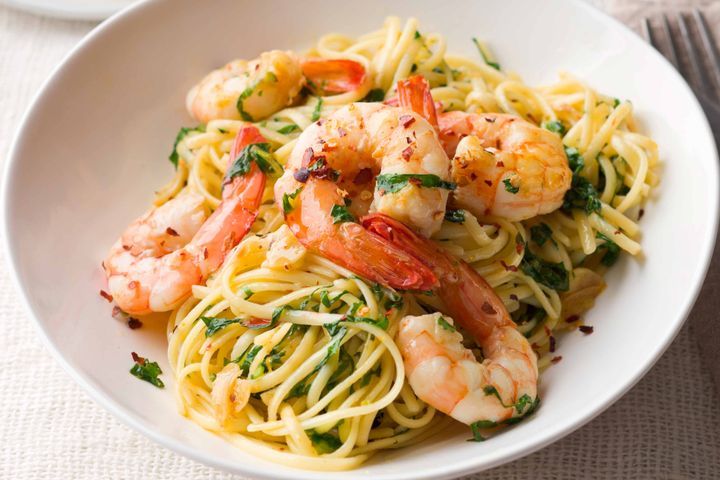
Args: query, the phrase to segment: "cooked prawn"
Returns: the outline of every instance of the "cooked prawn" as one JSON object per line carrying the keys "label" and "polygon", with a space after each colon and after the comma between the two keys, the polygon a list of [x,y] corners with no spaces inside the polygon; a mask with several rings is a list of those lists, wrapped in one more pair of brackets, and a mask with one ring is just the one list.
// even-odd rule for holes
{"label": "cooked prawn", "polygon": [[[265,186],[265,174],[253,162],[248,173],[227,180],[223,187],[221,204],[208,218],[205,210],[203,196],[191,193],[182,195],[152,210],[131,224],[112,248],[103,265],[107,276],[109,291],[117,304],[125,312],[138,315],[171,310],[190,294],[192,286],[200,284],[220,266],[226,255],[247,233],[255,219]],[[255,127],[247,126],[239,129],[230,158],[234,160],[247,145],[266,141]]]}
{"label": "cooked prawn", "polygon": [[452,201],[455,205],[468,210],[477,216],[494,215],[517,221],[552,212],[561,206],[565,194],[570,187],[572,176],[561,140],[558,135],[514,115],[493,113],[475,114],[458,111],[453,111],[436,114],[427,83],[422,77],[414,77],[399,83],[398,88],[400,104],[412,108],[432,121],[436,119],[441,142],[451,159],[451,177],[458,187],[453,193]]}
{"label": "cooked prawn", "polygon": [[275,200],[285,213],[286,223],[304,246],[371,280],[400,289],[428,289],[436,281],[431,272],[419,262],[381,238],[364,230],[354,219],[370,210],[385,213],[401,220],[427,235],[438,230],[442,222],[450,185],[447,181],[449,161],[431,125],[419,115],[411,111],[379,104],[355,103],[341,109],[324,119],[309,126],[299,137],[288,161],[285,173],[275,186]]}
{"label": "cooked prawn", "polygon": [[240,119],[248,121],[255,121],[263,119],[289,105],[295,101],[306,83],[317,93],[335,93],[353,90],[365,81],[365,70],[362,65],[353,61],[340,59],[308,59],[302,61],[290,51],[273,50],[261,54],[258,58],[251,61],[235,60],[218,69],[211,72],[199,83],[190,90],[186,99],[186,105],[189,113],[197,120],[204,123],[216,119]]}
{"label": "cooked prawn", "polygon": [[480,275],[468,264],[450,255],[429,239],[420,237],[403,224],[384,215],[375,214],[364,218],[363,225],[370,231],[376,233],[421,261],[436,274],[438,282],[434,291],[443,302],[445,311],[474,338],[483,351],[484,359],[482,363],[477,362],[471,351],[462,346],[462,335],[455,331],[452,319],[438,314],[405,317],[401,322],[398,335],[398,343],[404,359],[410,385],[420,398],[439,410],[466,424],[482,421],[497,423],[525,414],[537,400],[537,359],[527,339],[519,333],[500,298]]}

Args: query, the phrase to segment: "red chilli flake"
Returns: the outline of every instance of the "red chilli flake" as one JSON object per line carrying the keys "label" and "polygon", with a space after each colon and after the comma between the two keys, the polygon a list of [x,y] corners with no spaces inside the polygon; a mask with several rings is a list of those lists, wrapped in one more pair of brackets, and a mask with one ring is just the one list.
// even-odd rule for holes
{"label": "red chilli flake", "polygon": [[113,300],[113,296],[101,289],[99,292],[100,296],[104,297],[103,298],[109,302],[112,302]]}
{"label": "red chilli flake", "polygon": [[372,179],[372,170],[369,168],[362,168],[357,174],[353,180],[353,183],[357,185],[366,183]]}
{"label": "red chilli flake", "polygon": [[491,187],[492,185],[492,181],[490,180],[484,180],[484,183],[489,186]]}
{"label": "red chilli flake", "polygon": [[551,359],[551,363],[555,364],[561,361],[562,360],[562,356],[556,356]]}
{"label": "red chilli flake", "polygon": [[113,318],[118,318],[123,316],[123,312],[120,307],[116,305],[116,306],[113,307],[112,314],[111,314]]}
{"label": "red chilli flake", "polygon": [[140,356],[135,352],[131,352],[131,355],[134,362],[140,365],[145,365],[146,360],[145,358]]}
{"label": "red chilli flake", "polygon": [[579,326],[578,329],[583,333],[587,335],[591,334],[594,332],[594,328],[593,326],[583,325],[581,326]]}
{"label": "red chilli flake", "polygon": [[167,227],[166,232],[168,235],[177,237],[179,235],[177,231],[170,227]]}
{"label": "red chilli flake", "polygon": [[127,323],[128,327],[133,330],[140,329],[143,325],[143,323],[138,319],[133,317],[129,317]]}
{"label": "red chilli flake", "polygon": [[406,142],[407,144],[411,144],[412,143],[412,139],[410,137],[406,137]]}
{"label": "red chilli flake", "polygon": [[256,328],[269,326],[271,322],[269,320],[255,317],[250,317],[246,322],[246,327]]}
{"label": "red chilli flake", "polygon": [[404,128],[407,128],[414,123],[416,119],[411,115],[403,115],[399,117],[399,120],[401,124]]}
{"label": "red chilli flake", "polygon": [[638,220],[640,220],[643,216],[645,212],[644,209],[640,209],[638,215]]}
{"label": "red chilli flake", "polygon": [[302,163],[303,166],[308,166],[312,160],[314,155],[314,151],[312,147],[308,147],[303,154]]}
{"label": "red chilli flake", "polygon": [[568,323],[578,322],[577,321],[581,318],[577,315],[571,315],[564,320]]}
{"label": "red chilli flake", "polygon": [[134,289],[138,287],[138,282],[133,280],[134,281],[130,281],[127,286],[128,286],[129,289]]}
{"label": "red chilli flake", "polygon": [[523,252],[524,248],[524,244],[522,243],[516,243],[516,251],[519,255],[520,254]]}
{"label": "red chilli flake", "polygon": [[411,146],[407,146],[402,152],[402,157],[405,161],[409,161],[412,156],[413,152],[413,150]]}
{"label": "red chilli flake", "polygon": [[484,117],[484,120],[489,123],[495,123],[496,120],[494,118],[490,117]]}
{"label": "red chilli flake", "polygon": [[490,303],[486,301],[481,307],[481,310],[485,313],[489,315],[492,315],[497,313]]}
{"label": "red chilli flake", "polygon": [[346,136],[347,134],[346,130],[341,127],[338,127],[338,136],[341,137],[341,138]]}
{"label": "red chilli flake", "polygon": [[505,167],[504,162],[500,161],[499,160],[496,164],[497,167]]}
{"label": "red chilli flake", "polygon": [[508,265],[503,261],[501,260],[500,262],[503,267],[506,271],[515,272],[519,271],[518,270],[518,268],[516,266],[512,265]]}
{"label": "red chilli flake", "polygon": [[519,299],[517,295],[515,294],[511,294],[509,297],[511,300],[518,301]]}
{"label": "red chilli flake", "polygon": [[556,346],[556,341],[554,336],[550,335],[549,338],[549,351],[551,352],[555,352]]}

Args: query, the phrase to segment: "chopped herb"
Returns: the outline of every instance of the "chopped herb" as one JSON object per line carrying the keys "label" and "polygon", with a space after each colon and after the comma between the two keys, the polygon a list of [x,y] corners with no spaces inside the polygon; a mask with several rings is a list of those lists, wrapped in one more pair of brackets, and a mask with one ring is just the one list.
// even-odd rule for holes
{"label": "chopped herb", "polygon": [[472,40],[484,61],[487,65],[499,71],[501,68],[499,64],[495,62],[490,61],[487,56],[484,50],[481,46],[478,40],[474,37],[473,36]]}
{"label": "chopped herb", "polygon": [[528,248],[525,248],[525,252],[519,268],[527,275],[539,283],[558,291],[567,291],[569,288],[569,274],[562,262],[555,263],[549,262],[538,257]]}
{"label": "chopped herb", "polygon": [[240,366],[243,375],[248,375],[250,367],[258,353],[264,348],[260,345],[254,345],[249,349],[244,357],[242,362]]}
{"label": "chopped herb", "polygon": [[602,205],[597,191],[593,185],[585,178],[574,172],[570,188],[565,194],[562,209],[566,211],[573,209],[579,209],[583,210],[588,214],[601,211]]}
{"label": "chopped herb", "polygon": [[255,293],[248,287],[243,285],[242,290],[245,295],[244,299],[247,300],[252,297],[252,295]]}
{"label": "chopped herb", "polygon": [[548,225],[544,223],[539,224],[535,225],[530,228],[531,238],[537,245],[542,246],[549,240],[554,244],[557,244],[552,237],[552,229]]}
{"label": "chopped herb", "polygon": [[487,439],[481,435],[480,429],[484,428],[482,425],[484,421],[473,422],[470,426],[472,434],[473,434],[473,438],[467,441],[483,442]]}
{"label": "chopped herb", "polygon": [[270,145],[266,143],[255,143],[246,146],[240,153],[231,166],[226,175],[225,180],[227,182],[238,176],[247,174],[250,170],[252,161],[256,163],[261,171],[274,177],[279,177],[283,170],[282,166],[278,163],[274,156],[270,151]]}
{"label": "chopped herb", "polygon": [[560,121],[556,120],[555,121],[547,122],[543,125],[546,129],[552,132],[557,133],[562,136],[566,133],[566,128]]}
{"label": "chopped herb", "polygon": [[330,433],[318,433],[314,430],[307,430],[306,432],[313,445],[314,448],[318,454],[325,454],[333,452],[342,446],[342,442],[334,435]]}
{"label": "chopped herb", "polygon": [[284,312],[288,310],[292,310],[292,307],[289,305],[283,305],[283,306],[275,308],[271,316],[271,321],[270,326],[273,326],[277,324],[281,318]]}
{"label": "chopped herb", "polygon": [[415,73],[417,71],[418,65],[415,63],[413,63],[411,67],[411,73]]}
{"label": "chopped herb", "polygon": [[282,198],[283,211],[286,214],[290,213],[294,207],[291,201],[295,199],[299,194],[304,187],[300,186],[293,192],[289,194],[285,193]]}
{"label": "chopped herb", "polygon": [[613,108],[617,108],[620,104],[621,102],[618,98],[614,98],[613,103]]}
{"label": "chopped herb", "polygon": [[225,129],[221,128],[219,128],[217,129],[219,133],[224,134],[230,133],[229,132],[229,131]]}
{"label": "chopped herb", "polygon": [[337,354],[342,340],[347,332],[347,327],[339,327],[334,332],[330,341],[327,345],[326,355],[322,359],[306,377],[295,385],[288,394],[287,398],[292,398],[304,395],[309,391],[310,387],[308,383],[311,377],[321,369],[330,359],[333,355]]}
{"label": "chopped herb", "polygon": [[179,155],[177,151],[177,147],[180,142],[191,132],[204,132],[206,128],[202,125],[192,128],[185,127],[181,128],[176,136],[171,154],[169,155],[169,159],[176,169],[178,167]]}
{"label": "chopped herb", "polygon": [[438,325],[439,325],[444,329],[448,331],[455,332],[457,331],[455,327],[446,320],[445,319],[445,318],[441,316],[437,320]]}
{"label": "chopped herb", "polygon": [[568,159],[568,164],[570,168],[574,173],[578,174],[584,167],[584,160],[582,156],[579,152],[577,148],[573,147],[569,147],[565,146],[564,149],[566,155]]}
{"label": "chopped herb", "polygon": [[370,382],[373,376],[379,376],[380,374],[380,365],[377,365],[374,369],[370,370],[364,374],[359,383],[359,386],[362,387],[367,386]]}
{"label": "chopped herb", "polygon": [[441,188],[451,190],[456,189],[456,183],[445,181],[436,175],[430,174],[384,174],[378,176],[376,180],[376,189],[388,193],[394,193],[400,190],[409,184],[409,183],[428,188]]}
{"label": "chopped herb", "polygon": [[420,32],[416,30],[414,36],[415,39],[420,39],[421,37],[421,36]]}
{"label": "chopped herb", "polygon": [[432,70],[434,73],[443,74],[445,73],[443,69],[440,67],[434,67]]}
{"label": "chopped herb", "polygon": [[618,260],[620,253],[620,247],[611,239],[602,233],[600,232],[596,232],[596,238],[603,240],[605,243],[598,247],[606,250],[600,262],[604,265],[609,267],[613,265]]}
{"label": "chopped herb", "polygon": [[232,324],[241,323],[241,320],[237,318],[233,319],[222,318],[218,317],[211,317],[201,316],[200,318],[206,326],[205,336],[210,337],[219,331]]}
{"label": "chopped herb", "polygon": [[243,103],[245,99],[251,96],[256,86],[248,86],[240,95],[237,100],[236,107],[241,116],[243,120],[248,122],[252,122],[253,120],[252,116],[245,111]]}
{"label": "chopped herb", "polygon": [[320,302],[327,308],[329,308],[335,303],[343,296],[348,293],[350,293],[346,289],[336,295],[335,297],[331,299],[328,294],[327,290],[322,290],[320,293]]}
{"label": "chopped herb", "polygon": [[163,373],[157,362],[152,362],[147,359],[140,356],[136,353],[132,351],[132,357],[135,363],[130,370],[130,373],[134,376],[151,384],[159,388],[164,388],[164,383],[158,376]]}
{"label": "chopped herb", "polygon": [[330,213],[333,218],[333,223],[335,224],[347,222],[355,222],[356,220],[354,216],[350,212],[347,207],[339,205],[333,205]]}
{"label": "chopped herb", "polygon": [[370,90],[366,96],[361,100],[364,102],[382,102],[385,97],[385,91],[379,88],[375,88]]}
{"label": "chopped herb", "polygon": [[273,71],[268,71],[265,76],[265,81],[267,81],[275,83],[278,81],[278,78]]}
{"label": "chopped herb", "polygon": [[461,209],[448,209],[445,213],[445,220],[450,221],[448,222],[463,224],[465,220],[465,211]]}
{"label": "chopped herb", "polygon": [[[386,288],[379,284],[374,284],[370,287],[372,291],[378,299],[379,302],[385,300],[384,307],[387,311],[393,308],[402,308],[404,301],[401,294],[391,289]],[[357,310],[351,311],[350,314],[354,315]]]}
{"label": "chopped herb", "polygon": [[285,126],[277,130],[278,132],[279,133],[284,134],[288,134],[296,131],[300,131],[301,130],[299,126],[293,123]]}
{"label": "chopped herb", "polygon": [[506,178],[507,179],[504,179],[502,183],[505,185],[505,190],[510,193],[515,194],[519,192],[520,187],[518,186],[513,185],[510,179]]}
{"label": "chopped herb", "polygon": [[350,373],[355,370],[355,363],[352,356],[343,348],[340,348],[339,355],[338,366],[331,376],[325,388],[325,391],[331,391],[341,380],[346,371]]}
{"label": "chopped herb", "polygon": [[318,101],[312,114],[311,120],[314,122],[319,120],[321,115],[321,112],[323,104],[323,99],[320,97],[318,97]]}

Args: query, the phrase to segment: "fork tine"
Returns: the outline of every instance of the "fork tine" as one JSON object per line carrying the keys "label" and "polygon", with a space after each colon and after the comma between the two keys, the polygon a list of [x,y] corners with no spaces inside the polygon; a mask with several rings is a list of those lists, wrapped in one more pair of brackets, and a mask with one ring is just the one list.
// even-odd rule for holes
{"label": "fork tine", "polygon": [[700,36],[708,58],[710,59],[712,76],[716,88],[720,90],[720,58],[706,22],[705,18],[700,10],[696,8],[697,9],[693,9],[693,16],[697,25]]}
{"label": "fork tine", "polygon": [[668,58],[675,67],[676,69],[680,70],[680,65],[678,61],[678,57],[675,43],[672,35],[667,16],[664,13],[662,16],[662,26],[665,37],[668,39],[669,47],[669,54]]}
{"label": "fork tine", "polygon": [[690,60],[691,67],[693,71],[693,75],[699,88],[704,91],[709,91],[707,80],[701,69],[699,57],[692,41],[686,21],[682,14],[679,12],[677,16],[679,29],[684,42],[684,46]]}

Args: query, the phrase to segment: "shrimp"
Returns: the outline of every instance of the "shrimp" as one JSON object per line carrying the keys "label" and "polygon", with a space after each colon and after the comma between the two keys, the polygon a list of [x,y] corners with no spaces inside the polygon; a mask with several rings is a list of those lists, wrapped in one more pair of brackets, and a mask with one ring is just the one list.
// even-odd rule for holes
{"label": "shrimp", "polygon": [[440,139],[447,153],[451,158],[451,176],[458,188],[453,192],[452,203],[458,207],[464,208],[478,216],[489,215],[500,216],[512,221],[518,221],[554,211],[561,206],[565,194],[571,186],[572,176],[561,140],[558,135],[530,123],[515,115],[493,113],[477,114],[455,111],[436,113],[427,81],[417,76],[398,83],[399,103],[423,115],[432,122],[436,119]]}
{"label": "shrimp", "polygon": [[[225,180],[222,192],[222,201],[216,210],[208,217],[205,210],[203,197],[193,193],[181,195],[152,210],[131,224],[112,248],[103,265],[107,276],[109,292],[119,307],[127,313],[140,315],[171,310],[190,295],[192,286],[200,284],[220,266],[226,255],[247,233],[255,219],[267,180],[256,163],[252,163],[248,172]],[[255,127],[245,126],[239,130],[229,158],[235,159],[246,146],[267,142]]]}
{"label": "shrimp", "polygon": [[435,277],[423,264],[381,238],[368,232],[355,222],[356,217],[370,211],[382,212],[402,220],[427,235],[437,231],[441,225],[449,190],[452,186],[448,181],[449,161],[431,125],[419,115],[407,110],[374,103],[355,103],[338,110],[328,117],[309,126],[298,139],[291,154],[284,174],[275,186],[275,198],[291,230],[304,246],[373,281],[399,289],[417,289],[426,290],[435,284]]}
{"label": "shrimp", "polygon": [[190,90],[186,99],[187,110],[195,119],[203,123],[216,119],[240,119],[248,121],[255,121],[263,119],[291,104],[297,99],[302,89],[307,83],[317,91],[322,86],[321,92],[341,92],[353,90],[365,81],[365,68],[355,61],[336,59],[309,59],[302,61],[291,52],[273,50],[262,54],[252,61],[236,60],[230,62],[222,68],[212,71],[199,83]]}
{"label": "shrimp", "polygon": [[537,405],[537,359],[527,339],[518,332],[502,301],[488,284],[470,265],[450,255],[429,239],[420,237],[400,222],[381,214],[374,214],[363,218],[363,226],[420,260],[438,277],[438,283],[434,291],[442,301],[446,312],[473,337],[481,348],[484,356],[483,363],[478,363],[471,351],[463,347],[461,334],[455,330],[453,320],[438,313],[421,316],[407,316],[401,321],[397,337],[411,387],[421,399],[441,411],[466,424],[482,421],[497,424],[530,413]]}

